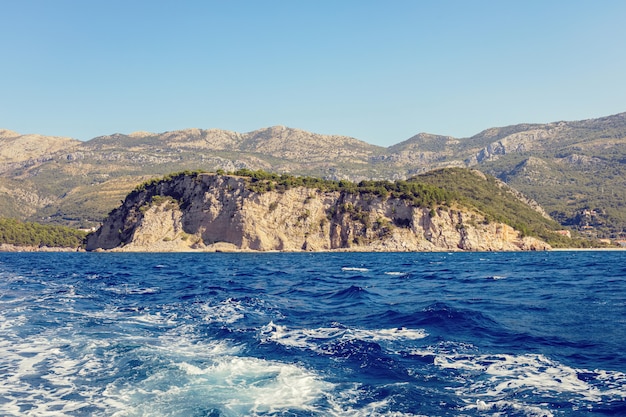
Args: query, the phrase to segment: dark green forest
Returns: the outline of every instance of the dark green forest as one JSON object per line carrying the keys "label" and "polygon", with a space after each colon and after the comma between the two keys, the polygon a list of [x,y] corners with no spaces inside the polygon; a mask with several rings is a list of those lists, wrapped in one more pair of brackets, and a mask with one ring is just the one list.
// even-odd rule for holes
{"label": "dark green forest", "polygon": [[19,246],[50,247],[80,248],[83,244],[87,232],[63,226],[44,225],[33,222],[23,222],[15,219],[7,218],[0,218],[0,243],[9,244]]}

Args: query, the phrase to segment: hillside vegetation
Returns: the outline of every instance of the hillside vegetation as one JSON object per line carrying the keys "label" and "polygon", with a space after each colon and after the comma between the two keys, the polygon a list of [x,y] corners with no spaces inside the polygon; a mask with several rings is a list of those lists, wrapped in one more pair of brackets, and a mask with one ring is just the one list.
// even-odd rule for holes
{"label": "hillside vegetation", "polygon": [[544,214],[543,210],[518,192],[502,182],[491,176],[482,174],[478,171],[456,168],[445,168],[417,176],[413,180],[445,188],[450,192],[459,196],[459,203],[475,208],[484,215],[488,221],[495,221],[507,224],[518,230],[524,235],[539,237],[554,247],[588,247],[599,246],[598,242],[580,238],[566,238],[554,232],[560,229],[562,225]]}
{"label": "hillside vegetation", "polygon": [[32,222],[22,222],[16,219],[0,218],[0,244],[6,244],[18,246],[75,248],[83,247],[86,232],[62,226],[44,225]]}

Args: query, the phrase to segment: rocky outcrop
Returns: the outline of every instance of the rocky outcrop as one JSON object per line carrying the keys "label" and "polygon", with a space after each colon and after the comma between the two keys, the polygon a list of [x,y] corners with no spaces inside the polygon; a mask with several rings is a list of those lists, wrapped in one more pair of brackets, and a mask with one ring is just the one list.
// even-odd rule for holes
{"label": "rocky outcrop", "polygon": [[478,251],[501,250],[544,250],[550,248],[546,243],[530,237],[522,238],[518,232],[509,226],[495,222],[489,223],[479,214],[463,208],[434,208],[414,207],[409,200],[396,198],[382,198],[374,195],[296,187],[281,191],[254,192],[249,186],[250,179],[236,176],[211,174],[195,174],[178,176],[130,193],[120,207],[112,211],[100,228],[87,238],[87,250],[158,251],[213,251],[236,250],[273,251],[317,251],[340,250],[365,251],[418,251],[459,250]]}
{"label": "rocky outcrop", "polygon": [[[489,161],[495,160],[504,155],[515,153],[529,152],[535,150],[544,146],[543,142],[548,141],[557,136],[562,129],[562,123],[555,126],[549,125],[510,134],[496,141],[490,143],[464,162],[469,166],[474,166]],[[485,131],[483,136],[488,137],[488,131]],[[491,129],[496,131],[499,129]]]}

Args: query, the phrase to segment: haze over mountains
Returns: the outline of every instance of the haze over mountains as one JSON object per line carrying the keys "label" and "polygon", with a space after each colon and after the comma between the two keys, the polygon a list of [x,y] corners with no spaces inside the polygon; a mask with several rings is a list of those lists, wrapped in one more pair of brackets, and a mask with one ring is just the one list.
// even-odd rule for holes
{"label": "haze over mountains", "polygon": [[182,170],[229,171],[244,168],[357,181],[365,179],[402,179],[437,168],[450,166],[475,168],[499,178],[538,202],[559,222],[601,236],[618,236],[626,231],[626,112],[598,119],[542,124],[525,124],[487,129],[467,139],[421,133],[386,149],[346,136],[322,135],[282,126],[271,127],[243,133],[213,129],[190,129],[160,133],[139,132],[98,137],[84,142],[68,138],[21,134],[0,129],[0,216],[77,225],[85,227],[95,225],[139,183],[148,178]]}

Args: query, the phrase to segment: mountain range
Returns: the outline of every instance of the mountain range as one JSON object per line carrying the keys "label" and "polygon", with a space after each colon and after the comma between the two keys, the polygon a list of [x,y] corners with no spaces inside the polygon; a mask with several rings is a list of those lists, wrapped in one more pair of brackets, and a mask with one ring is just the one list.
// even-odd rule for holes
{"label": "mountain range", "polygon": [[422,133],[389,147],[375,146],[351,137],[318,134],[281,126],[276,126],[245,133],[214,129],[190,129],[158,133],[140,132],[102,136],[86,141],[0,130],[0,216],[86,227],[96,226],[138,183],[154,177],[185,170],[223,171],[230,172],[243,168],[340,180],[388,180],[403,179],[443,167],[471,167],[498,178],[537,202],[555,219],[562,224],[599,237],[618,237],[626,232],[626,112],[602,118],[542,124],[523,124],[488,129],[466,139]]}

